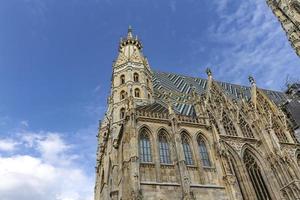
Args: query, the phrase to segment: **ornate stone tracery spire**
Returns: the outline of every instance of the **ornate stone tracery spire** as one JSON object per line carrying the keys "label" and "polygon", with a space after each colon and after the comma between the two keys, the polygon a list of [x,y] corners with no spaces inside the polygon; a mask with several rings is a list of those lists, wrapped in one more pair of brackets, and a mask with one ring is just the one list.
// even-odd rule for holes
{"label": "ornate stone tracery spire", "polygon": [[251,100],[254,106],[254,107],[256,111],[257,105],[257,90],[256,83],[253,77],[252,76],[248,76],[250,77],[248,78],[251,85]]}

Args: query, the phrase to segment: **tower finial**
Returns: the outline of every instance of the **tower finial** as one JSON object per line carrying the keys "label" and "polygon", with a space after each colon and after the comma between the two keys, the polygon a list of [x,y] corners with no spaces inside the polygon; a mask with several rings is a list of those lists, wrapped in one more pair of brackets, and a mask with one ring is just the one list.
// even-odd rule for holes
{"label": "tower finial", "polygon": [[130,24],[128,28],[128,33],[127,38],[132,38],[133,37],[132,32],[132,28]]}
{"label": "tower finial", "polygon": [[208,76],[212,76],[212,72],[210,68],[208,68],[207,67],[206,72]]}
{"label": "tower finial", "polygon": [[255,84],[255,81],[253,77],[251,76],[248,77],[250,83],[253,84]]}

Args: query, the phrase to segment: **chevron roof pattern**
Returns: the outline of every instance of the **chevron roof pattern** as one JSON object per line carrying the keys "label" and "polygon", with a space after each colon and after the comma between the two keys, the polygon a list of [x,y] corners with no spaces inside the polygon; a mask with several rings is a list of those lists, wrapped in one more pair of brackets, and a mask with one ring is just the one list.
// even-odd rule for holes
{"label": "chevron roof pattern", "polygon": [[[195,116],[195,112],[194,108],[192,104],[191,93],[193,88],[198,95],[202,95],[206,92],[207,81],[206,79],[186,76],[170,73],[161,72],[157,71],[153,71],[153,85],[155,96],[156,101],[153,105],[143,106],[138,108],[142,109],[151,110],[155,112],[165,112],[166,110],[160,107],[163,107],[167,108],[167,99],[173,103],[173,108],[178,114],[191,116]],[[251,87],[216,81],[221,87],[226,95],[235,100],[244,99],[247,101],[251,99]],[[283,92],[262,89],[269,98],[275,103],[279,105],[286,102],[287,98]]]}

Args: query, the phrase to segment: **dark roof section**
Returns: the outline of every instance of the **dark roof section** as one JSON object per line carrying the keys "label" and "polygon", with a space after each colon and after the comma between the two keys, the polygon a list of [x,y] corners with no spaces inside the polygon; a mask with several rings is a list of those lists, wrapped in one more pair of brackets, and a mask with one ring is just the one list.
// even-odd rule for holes
{"label": "dark roof section", "polygon": [[138,110],[142,110],[146,112],[162,113],[168,113],[168,111],[167,107],[163,106],[161,103],[160,104],[158,100],[157,102],[155,102],[152,104],[150,104],[142,106],[137,107]]}
{"label": "dark roof section", "polygon": [[[181,75],[171,73],[167,73],[163,72],[153,71],[153,87],[157,98],[164,102],[166,98],[162,93],[172,93],[170,100],[174,102],[173,103],[175,111],[183,115],[195,115],[195,111],[189,100],[190,95],[193,87],[199,95],[205,94],[207,84],[207,80],[202,78],[198,78]],[[251,87],[247,86],[244,86],[222,82],[217,82],[223,89],[226,95],[233,99],[244,99],[249,100],[251,97]],[[274,91],[262,89],[265,94],[275,103],[278,105],[286,102],[287,98],[283,92]]]}

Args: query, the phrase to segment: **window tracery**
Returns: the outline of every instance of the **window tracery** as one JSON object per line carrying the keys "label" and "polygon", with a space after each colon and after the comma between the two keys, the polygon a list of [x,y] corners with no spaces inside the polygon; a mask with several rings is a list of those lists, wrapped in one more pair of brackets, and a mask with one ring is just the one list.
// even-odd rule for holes
{"label": "window tracery", "polygon": [[192,165],[194,164],[192,152],[190,145],[189,139],[188,138],[186,134],[184,132],[181,137],[182,143],[185,159],[187,165]]}
{"label": "window tracery", "polygon": [[285,134],[285,133],[279,126],[276,122],[274,122],[273,127],[275,134],[280,142],[288,143],[288,140],[286,135]]}
{"label": "window tracery", "polygon": [[151,147],[150,139],[146,129],[142,129],[141,133],[140,134],[139,144],[140,150],[140,156],[141,162],[152,162]]}
{"label": "window tracery", "polygon": [[208,152],[207,147],[204,140],[202,139],[204,138],[198,137],[199,155],[200,153],[201,160],[204,167],[210,167],[211,165],[211,164]]}
{"label": "window tracery", "polygon": [[223,116],[222,121],[226,134],[232,136],[237,136],[237,133],[232,121],[229,118],[226,114],[227,113],[223,113]]}
{"label": "window tracery", "polygon": [[254,138],[253,132],[252,131],[249,125],[240,114],[239,118],[241,130],[244,137],[250,138]]}
{"label": "window tracery", "polygon": [[271,198],[266,184],[262,175],[261,170],[255,159],[248,150],[246,150],[244,155],[243,160],[250,178],[250,179],[255,191],[255,193],[258,199],[263,200],[271,200]]}
{"label": "window tracery", "polygon": [[164,132],[165,131],[161,131],[159,134],[159,147],[160,159],[160,163],[167,164],[171,164],[170,151],[169,144],[167,138],[167,137]]}

